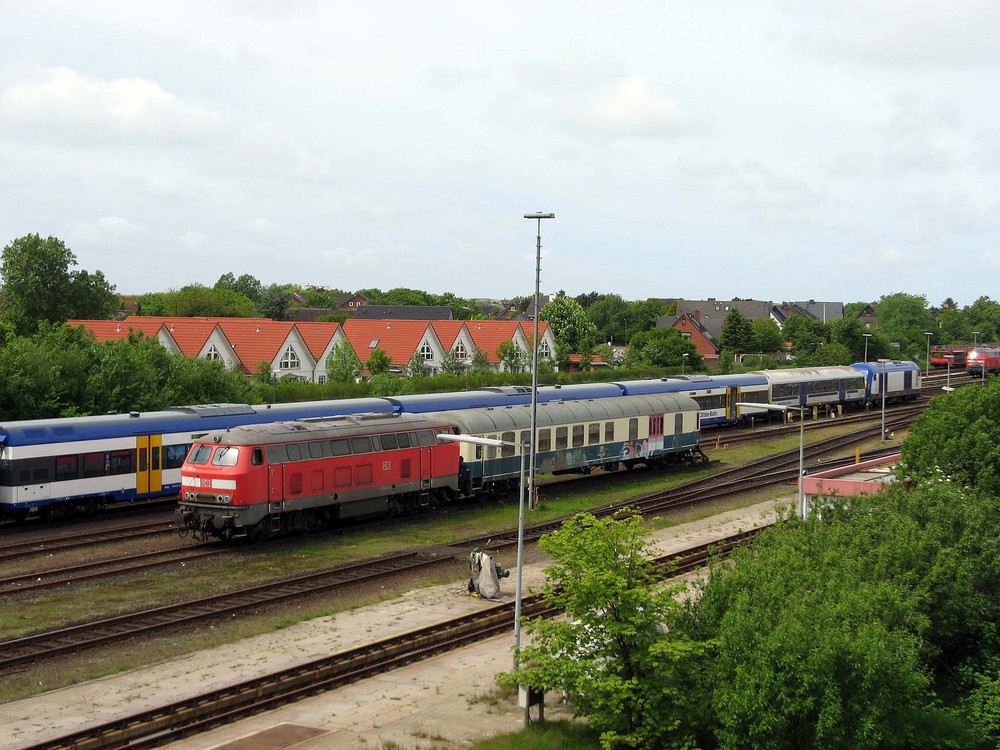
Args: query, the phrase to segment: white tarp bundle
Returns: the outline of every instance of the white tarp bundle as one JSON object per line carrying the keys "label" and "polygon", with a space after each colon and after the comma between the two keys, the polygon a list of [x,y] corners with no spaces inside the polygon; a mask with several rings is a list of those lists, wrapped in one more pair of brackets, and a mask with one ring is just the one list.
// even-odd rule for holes
{"label": "white tarp bundle", "polygon": [[469,555],[470,572],[469,591],[484,599],[495,600],[500,598],[500,585],[499,581],[500,573],[499,566],[494,564],[489,554],[475,548]]}

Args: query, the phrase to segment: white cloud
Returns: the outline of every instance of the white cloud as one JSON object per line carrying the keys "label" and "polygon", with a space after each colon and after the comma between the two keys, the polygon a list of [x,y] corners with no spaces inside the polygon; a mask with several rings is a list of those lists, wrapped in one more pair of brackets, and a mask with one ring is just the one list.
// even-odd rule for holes
{"label": "white cloud", "polygon": [[589,121],[602,133],[614,136],[629,136],[655,138],[672,137],[685,132],[691,127],[692,118],[686,113],[669,97],[655,93],[646,79],[640,76],[634,76],[619,83],[613,93],[594,103]]}
{"label": "white cloud", "polygon": [[107,246],[125,246],[137,236],[145,232],[144,228],[136,225],[122,217],[117,216],[103,217],[92,223],[76,223],[69,225],[68,230],[74,239],[83,243]]}
{"label": "white cloud", "polygon": [[200,232],[188,231],[178,237],[177,240],[180,245],[193,250],[198,250],[206,248],[209,243],[209,239],[207,235]]}
{"label": "white cloud", "polygon": [[110,81],[88,78],[66,67],[36,68],[29,71],[6,69],[2,77],[5,81],[0,86],[0,129],[26,142],[52,142],[70,145],[109,145],[123,142],[140,143],[179,144],[201,140],[218,132],[222,124],[222,115],[202,105],[184,101],[155,82],[138,78],[121,78]]}
{"label": "white cloud", "polygon": [[278,228],[273,222],[266,218],[258,217],[246,223],[246,229],[251,233],[258,236],[263,237],[271,236],[277,234]]}

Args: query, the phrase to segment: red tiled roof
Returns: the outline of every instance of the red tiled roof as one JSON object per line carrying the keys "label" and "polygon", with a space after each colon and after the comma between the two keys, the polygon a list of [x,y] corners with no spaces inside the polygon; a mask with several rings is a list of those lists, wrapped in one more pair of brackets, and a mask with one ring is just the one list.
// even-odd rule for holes
{"label": "red tiled roof", "polygon": [[266,320],[227,318],[218,320],[221,330],[233,347],[244,371],[251,373],[255,372],[260,362],[266,362],[269,367],[279,355],[282,347],[296,325],[291,322]]}
{"label": "red tiled roof", "polygon": [[438,338],[443,348],[447,351],[452,349],[463,327],[468,323],[474,321],[452,320],[435,320],[431,322],[431,326]]}
{"label": "red tiled roof", "polygon": [[310,322],[298,321],[293,324],[301,335],[314,359],[318,361],[326,350],[331,340],[339,327],[339,323],[331,322]]}
{"label": "red tiled roof", "polygon": [[87,330],[92,333],[98,341],[119,340],[125,340],[131,331],[140,332],[151,338],[155,338],[162,326],[161,322],[151,320],[144,324],[139,324],[123,321],[91,320],[68,320],[67,324],[73,327],[83,326]]}
{"label": "red tiled roof", "polygon": [[[418,350],[422,340],[430,327],[429,321],[407,320],[361,320],[354,318],[344,321],[343,328],[344,332],[361,362],[365,363],[376,347],[386,352],[392,364],[401,367],[407,364],[414,353]],[[371,344],[376,341],[375,347]]]}
{"label": "red tiled roof", "polygon": [[188,357],[197,357],[209,337],[216,327],[219,319],[203,317],[197,318],[146,316],[129,316],[122,322],[127,325],[147,325],[146,321],[155,322],[164,327],[176,343],[182,354]]}

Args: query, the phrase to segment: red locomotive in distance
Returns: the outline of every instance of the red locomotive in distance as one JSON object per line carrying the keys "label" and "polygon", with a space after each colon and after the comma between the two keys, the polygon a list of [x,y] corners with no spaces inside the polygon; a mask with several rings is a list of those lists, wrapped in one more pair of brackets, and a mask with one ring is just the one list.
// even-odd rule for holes
{"label": "red locomotive in distance", "polygon": [[977,347],[969,352],[967,358],[967,370],[968,374],[974,377],[984,377],[987,375],[995,375],[1000,374],[1000,348],[990,347]]}
{"label": "red locomotive in distance", "polygon": [[971,346],[951,346],[945,347],[930,348],[930,363],[933,368],[962,368],[966,366],[968,352],[974,348]]}

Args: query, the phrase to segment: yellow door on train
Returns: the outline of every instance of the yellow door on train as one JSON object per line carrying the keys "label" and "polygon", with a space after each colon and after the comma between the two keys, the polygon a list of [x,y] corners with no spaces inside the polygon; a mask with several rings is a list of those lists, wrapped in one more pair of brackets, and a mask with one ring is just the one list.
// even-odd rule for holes
{"label": "yellow door on train", "polygon": [[136,444],[136,494],[156,493],[162,491],[162,470],[161,457],[162,435],[151,435],[149,436],[138,436]]}

